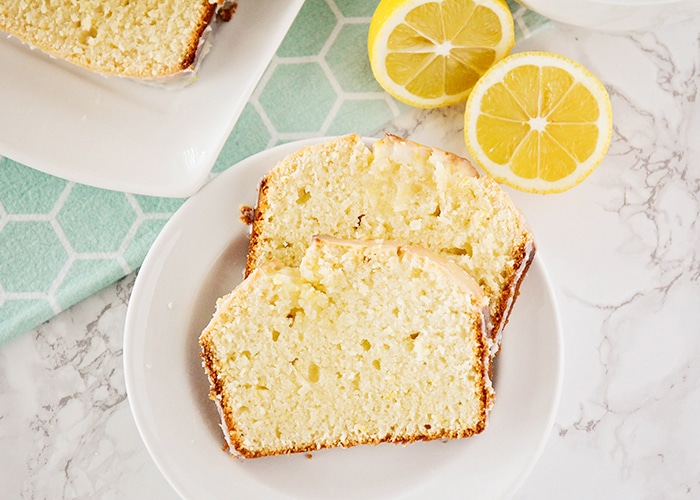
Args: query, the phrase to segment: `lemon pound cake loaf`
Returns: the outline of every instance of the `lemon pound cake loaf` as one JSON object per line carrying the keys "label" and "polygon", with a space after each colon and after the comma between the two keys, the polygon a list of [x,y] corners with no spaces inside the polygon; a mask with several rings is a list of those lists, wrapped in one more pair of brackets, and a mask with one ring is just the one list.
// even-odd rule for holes
{"label": "lemon pound cake loaf", "polygon": [[272,261],[253,271],[233,292],[219,300],[213,318],[200,337],[204,365],[212,387],[211,394],[221,413],[225,435],[232,454],[249,458],[341,446],[469,437],[484,430],[494,397],[488,367],[490,338],[485,329],[486,299],[473,279],[455,264],[427,250],[390,243],[314,237],[298,268]]}
{"label": "lemon pound cake loaf", "polygon": [[100,73],[143,79],[160,79],[184,76],[194,71],[197,59],[204,49],[204,36],[218,7],[225,10],[235,8],[221,0],[149,0],[128,1],[114,0],[78,0],[30,1],[11,0],[0,2],[0,29],[53,56]]}
{"label": "lemon pound cake loaf", "polygon": [[480,175],[465,158],[390,135],[376,142],[370,151],[359,135],[348,135],[325,143],[304,148],[284,159],[262,180],[252,226],[246,273],[272,259],[277,259],[288,265],[297,265],[304,254],[307,243],[313,234],[327,234],[342,238],[384,238],[429,248],[458,264],[476,279],[489,299],[492,334],[497,343],[535,250],[533,235],[524,217],[508,196],[492,178]]}

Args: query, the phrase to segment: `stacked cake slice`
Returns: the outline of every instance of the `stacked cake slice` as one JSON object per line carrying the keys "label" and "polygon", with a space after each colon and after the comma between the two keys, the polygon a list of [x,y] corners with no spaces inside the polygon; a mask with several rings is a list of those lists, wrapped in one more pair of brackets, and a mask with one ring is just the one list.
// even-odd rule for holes
{"label": "stacked cake slice", "polygon": [[276,165],[261,183],[253,220],[244,282],[217,304],[216,313],[200,338],[204,363],[232,454],[252,457],[366,443],[395,442],[465,437],[484,431],[492,402],[491,363],[501,341],[501,335],[535,251],[533,235],[521,213],[493,179],[479,175],[466,159],[390,135],[368,147],[360,136],[350,135],[299,150]]}

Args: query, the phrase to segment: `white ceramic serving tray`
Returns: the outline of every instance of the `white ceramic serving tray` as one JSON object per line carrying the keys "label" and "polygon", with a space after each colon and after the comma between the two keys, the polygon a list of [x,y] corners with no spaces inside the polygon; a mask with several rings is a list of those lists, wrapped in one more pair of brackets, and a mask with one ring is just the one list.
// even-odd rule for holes
{"label": "white ceramic serving tray", "polygon": [[0,35],[0,155],[52,175],[97,187],[140,194],[170,197],[190,196],[205,183],[213,165],[251,94],[301,7],[303,0],[257,0],[241,2],[232,20],[219,26],[215,33],[211,51],[203,61],[197,81],[184,89],[172,90],[152,87],[126,79],[102,76],[53,58],[10,37]]}

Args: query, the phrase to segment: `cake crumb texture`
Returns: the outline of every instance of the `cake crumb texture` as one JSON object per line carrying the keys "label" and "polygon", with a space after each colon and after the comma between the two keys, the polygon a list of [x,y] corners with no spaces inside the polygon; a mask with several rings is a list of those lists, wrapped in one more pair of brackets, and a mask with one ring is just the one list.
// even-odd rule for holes
{"label": "cake crumb texture", "polygon": [[297,268],[272,261],[253,271],[233,292],[219,300],[213,318],[200,337],[202,356],[211,384],[211,396],[218,406],[232,453],[249,458],[334,447],[385,442],[408,443],[419,440],[462,438],[484,431],[494,394],[489,376],[489,340],[485,325],[488,303],[476,283],[462,269],[433,252],[392,243],[315,237]]}
{"label": "cake crumb texture", "polygon": [[211,21],[218,5],[207,0],[37,0],[3,0],[0,4],[0,29],[15,36],[24,42],[56,57],[100,73],[138,78],[153,78],[174,75],[193,66],[200,38]]}
{"label": "cake crumb texture", "polygon": [[436,148],[432,148],[388,134],[369,149],[358,134],[351,134],[320,144],[306,147],[282,160],[261,182],[246,266],[246,273],[275,258],[287,265],[298,265],[313,234],[327,234],[342,238],[388,239],[429,248],[459,265],[475,278],[490,301],[490,315],[493,339],[499,339],[517,295],[519,286],[535,253],[534,237],[525,218],[506,193],[492,178],[480,175],[468,160]]}

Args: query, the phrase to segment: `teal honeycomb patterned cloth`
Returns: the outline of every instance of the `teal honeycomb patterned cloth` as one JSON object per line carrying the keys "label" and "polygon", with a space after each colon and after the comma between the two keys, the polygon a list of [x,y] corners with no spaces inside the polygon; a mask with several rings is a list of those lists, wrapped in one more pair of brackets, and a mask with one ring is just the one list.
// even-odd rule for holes
{"label": "teal honeycomb patterned cloth", "polygon": [[[185,200],[143,196],[98,189],[47,175],[0,156],[0,344],[30,330],[58,313],[137,269],[163,226]],[[366,56],[366,39],[370,18],[379,0],[307,0],[245,108],[213,168],[212,177],[247,157],[277,144],[302,138],[356,132],[369,135],[406,109],[384,93],[374,80]],[[509,1],[516,25],[516,39],[522,39],[546,27],[549,21]]]}

